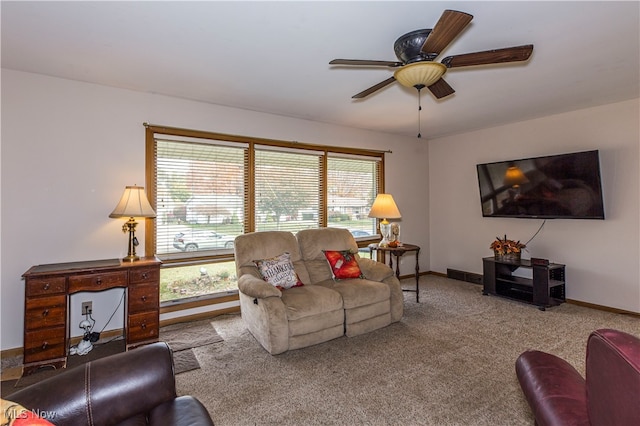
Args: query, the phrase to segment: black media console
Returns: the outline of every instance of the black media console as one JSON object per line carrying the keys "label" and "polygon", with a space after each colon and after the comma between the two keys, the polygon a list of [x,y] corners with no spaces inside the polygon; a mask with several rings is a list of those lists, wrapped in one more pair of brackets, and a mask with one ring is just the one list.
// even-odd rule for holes
{"label": "black media console", "polygon": [[[548,307],[555,306],[565,301],[565,265],[552,263],[544,265],[533,264],[530,260],[509,261],[505,260],[499,260],[494,257],[483,258],[483,295],[494,295],[524,302],[538,306],[539,310],[544,310]],[[533,269],[533,279],[513,275],[514,271],[519,268]]]}

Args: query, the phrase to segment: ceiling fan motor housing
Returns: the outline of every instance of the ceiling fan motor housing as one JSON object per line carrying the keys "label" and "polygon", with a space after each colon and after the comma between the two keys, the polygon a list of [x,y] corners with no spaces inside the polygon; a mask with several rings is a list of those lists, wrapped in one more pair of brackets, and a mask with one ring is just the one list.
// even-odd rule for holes
{"label": "ceiling fan motor housing", "polygon": [[394,51],[398,59],[404,64],[406,64],[423,61],[432,61],[437,57],[437,53],[425,53],[420,51],[432,29],[421,29],[410,32],[399,37],[394,44]]}

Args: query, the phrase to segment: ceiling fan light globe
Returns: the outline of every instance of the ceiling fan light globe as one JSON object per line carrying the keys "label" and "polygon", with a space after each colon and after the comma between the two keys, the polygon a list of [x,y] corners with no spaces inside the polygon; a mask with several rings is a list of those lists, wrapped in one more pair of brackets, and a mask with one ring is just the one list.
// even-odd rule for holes
{"label": "ceiling fan light globe", "polygon": [[419,85],[426,87],[430,86],[440,79],[447,70],[446,66],[438,62],[419,62],[406,65],[395,71],[394,78],[402,85],[408,87],[415,87]]}

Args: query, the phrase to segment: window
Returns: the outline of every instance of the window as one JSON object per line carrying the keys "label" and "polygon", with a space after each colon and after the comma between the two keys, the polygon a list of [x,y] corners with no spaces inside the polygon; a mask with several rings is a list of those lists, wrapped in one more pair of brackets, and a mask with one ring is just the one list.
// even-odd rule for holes
{"label": "window", "polygon": [[378,192],[379,186],[378,178],[380,165],[377,158],[343,156],[329,153],[327,161],[327,225],[333,227],[347,227],[356,238],[367,238],[376,234],[376,225],[375,220],[368,218],[369,210]]}
{"label": "window", "polygon": [[191,258],[196,250],[199,256],[215,254],[223,250],[233,250],[233,239],[242,232],[244,212],[244,160],[246,145],[230,146],[219,144],[205,144],[184,139],[155,138],[155,169],[156,245],[155,254],[163,260]]}
{"label": "window", "polygon": [[255,231],[274,230],[286,230],[294,233],[302,229],[318,227],[321,208],[320,196],[321,192],[321,161],[320,152],[300,150],[285,150],[268,147],[256,147],[255,154],[255,197],[253,201],[256,212]]}
{"label": "window", "polygon": [[235,293],[237,289],[233,247],[235,237],[246,232],[277,230],[296,232],[302,229],[330,226],[349,229],[362,246],[377,239],[375,219],[368,218],[369,208],[378,192],[382,192],[383,183],[382,176],[384,152],[339,148],[243,137],[190,130],[145,125],[147,134],[147,194],[157,213],[156,220],[146,222],[146,255],[155,255],[163,261],[161,273],[161,302],[190,300],[196,297]]}

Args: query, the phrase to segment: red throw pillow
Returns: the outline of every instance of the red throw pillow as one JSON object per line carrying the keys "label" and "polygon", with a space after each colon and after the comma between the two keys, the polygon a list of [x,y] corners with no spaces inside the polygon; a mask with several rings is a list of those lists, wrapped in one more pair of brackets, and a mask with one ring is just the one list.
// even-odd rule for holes
{"label": "red throw pillow", "polygon": [[334,280],[337,280],[353,278],[365,278],[361,271],[357,262],[355,255],[348,250],[338,251],[322,251],[329,263]]}

